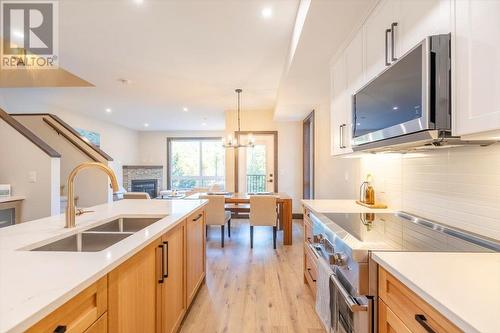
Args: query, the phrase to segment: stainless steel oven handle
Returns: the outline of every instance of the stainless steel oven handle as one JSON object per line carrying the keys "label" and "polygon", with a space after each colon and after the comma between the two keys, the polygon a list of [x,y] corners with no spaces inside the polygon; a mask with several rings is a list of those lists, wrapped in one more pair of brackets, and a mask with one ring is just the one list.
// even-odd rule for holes
{"label": "stainless steel oven handle", "polygon": [[368,311],[368,305],[361,305],[355,302],[354,300],[345,289],[342,285],[334,273],[332,276],[331,274],[331,279],[334,283],[336,288],[340,293],[349,308],[351,312]]}

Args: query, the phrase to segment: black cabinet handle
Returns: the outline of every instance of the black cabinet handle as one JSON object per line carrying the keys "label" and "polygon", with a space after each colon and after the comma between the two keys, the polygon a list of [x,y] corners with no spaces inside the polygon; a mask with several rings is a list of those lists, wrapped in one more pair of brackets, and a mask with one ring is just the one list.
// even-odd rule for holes
{"label": "black cabinet handle", "polygon": [[163,244],[161,245],[158,246],[158,247],[161,251],[161,272],[160,277],[158,281],[158,283],[163,283],[164,281],[164,273],[165,269],[164,265],[165,261],[164,248]]}
{"label": "black cabinet handle", "polygon": [[388,41],[388,36],[391,31],[391,29],[386,29],[385,32],[385,64],[386,66],[390,66],[390,62],[388,60],[388,55],[389,57],[388,50],[388,46],[389,48]]}
{"label": "black cabinet handle", "polygon": [[164,241],[163,243],[164,263],[163,277],[166,278],[168,278],[168,264],[169,266],[168,257],[168,241]]}
{"label": "black cabinet handle", "polygon": [[204,214],[199,214],[199,215],[191,221],[195,222],[198,221],[203,215]]}
{"label": "black cabinet handle", "polygon": [[437,333],[437,332],[433,330],[431,326],[427,323],[427,321],[426,317],[422,314],[416,314],[415,316],[415,320],[429,333]]}
{"label": "black cabinet handle", "polygon": [[67,328],[65,325],[60,325],[56,327],[53,332],[56,333],[62,333],[66,332]]}
{"label": "black cabinet handle", "polygon": [[396,61],[397,59],[395,56],[395,28],[398,24],[397,22],[393,22],[391,25],[391,59],[392,61]]}

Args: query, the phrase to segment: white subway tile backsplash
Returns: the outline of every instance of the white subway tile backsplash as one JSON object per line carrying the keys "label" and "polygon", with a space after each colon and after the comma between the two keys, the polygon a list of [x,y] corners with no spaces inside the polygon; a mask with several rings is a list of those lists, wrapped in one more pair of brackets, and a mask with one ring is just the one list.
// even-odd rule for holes
{"label": "white subway tile backsplash", "polygon": [[399,154],[380,154],[363,157],[361,164],[361,177],[364,178],[369,173],[373,175],[373,182],[377,195],[377,200],[382,201],[395,208],[475,233],[481,234],[491,238],[500,239],[500,143],[487,147],[473,147],[446,149],[430,152]]}

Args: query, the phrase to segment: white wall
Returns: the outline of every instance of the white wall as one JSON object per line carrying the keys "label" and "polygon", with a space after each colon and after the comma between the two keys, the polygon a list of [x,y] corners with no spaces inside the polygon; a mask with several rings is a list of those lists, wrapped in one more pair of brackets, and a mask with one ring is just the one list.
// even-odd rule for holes
{"label": "white wall", "polygon": [[115,124],[75,113],[55,109],[50,112],[58,116],[64,121],[73,127],[89,130],[99,133],[101,137],[101,144],[100,148],[114,159],[109,165],[113,168],[118,178],[119,184],[122,184],[123,174],[122,165],[129,165],[137,163],[139,156],[138,150],[139,134],[138,132]]}
{"label": "white wall", "polygon": [[219,131],[143,131],[139,132],[138,141],[138,147],[139,155],[137,164],[142,165],[163,165],[163,180],[162,189],[167,189],[167,137],[223,137],[225,132]]}
{"label": "white wall", "polygon": [[[24,125],[59,153],[61,154],[60,165],[60,182],[64,189],[62,196],[67,194],[66,182],[71,171],[79,164],[85,162],[93,161],[77,147],[60,135],[47,124],[44,122],[42,117],[38,116],[25,115],[23,116],[17,116],[14,118]],[[75,194],[78,198],[77,203],[79,207],[88,207],[108,202],[109,185],[108,176],[100,170],[94,169],[86,169],[77,175],[75,182]],[[107,164],[106,160],[99,156],[99,162]],[[74,136],[70,133],[69,135]]]}
{"label": "white wall", "polygon": [[[11,184],[12,188],[12,195],[18,195],[25,196],[22,207],[22,221],[27,221],[52,215],[59,214],[59,158],[52,158],[14,129],[2,120],[0,120],[0,183],[5,184]],[[30,173],[35,173],[36,177],[36,182],[30,182]]]}
{"label": "white wall", "polygon": [[500,240],[500,144],[488,147],[476,147],[458,148],[427,152],[403,154],[368,155],[361,159],[361,176],[372,173],[374,180],[374,186],[379,200],[387,202],[393,207],[475,233]]}

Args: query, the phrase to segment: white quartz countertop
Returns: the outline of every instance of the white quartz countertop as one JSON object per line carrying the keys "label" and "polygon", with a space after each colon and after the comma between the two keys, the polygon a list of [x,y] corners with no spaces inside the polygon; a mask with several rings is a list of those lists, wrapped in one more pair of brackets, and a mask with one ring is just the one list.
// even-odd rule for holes
{"label": "white quartz countertop", "polygon": [[308,208],[314,212],[319,213],[372,213],[370,212],[386,213],[393,212],[393,210],[389,208],[385,209],[374,209],[370,208],[357,204],[355,199],[334,200],[332,199],[315,199],[313,200],[302,200],[303,205]]}
{"label": "white quartz countertop", "polygon": [[0,203],[9,202],[17,201],[21,201],[27,199],[23,196],[8,196],[4,197],[0,196]]}
{"label": "white quartz countertop", "polygon": [[[64,215],[53,216],[0,229],[0,332],[22,332],[70,299],[169,230],[195,210],[206,204],[206,200],[124,200],[88,208],[94,212],[76,217],[76,228],[64,229],[65,220]],[[122,217],[163,217],[158,221],[100,252],[44,252],[27,250],[82,231],[89,228]]]}
{"label": "white quartz countertop", "polygon": [[500,253],[439,253],[417,252],[374,252],[371,257],[385,269],[465,332],[496,333],[500,331]]}

